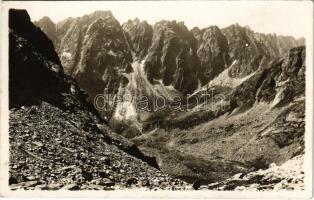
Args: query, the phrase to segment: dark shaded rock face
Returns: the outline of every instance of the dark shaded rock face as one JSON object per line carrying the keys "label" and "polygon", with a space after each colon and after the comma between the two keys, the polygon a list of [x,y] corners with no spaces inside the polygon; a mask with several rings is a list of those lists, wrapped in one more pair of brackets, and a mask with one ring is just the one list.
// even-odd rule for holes
{"label": "dark shaded rock face", "polygon": [[[38,98],[32,97],[34,96],[39,97],[39,99],[45,99],[51,102],[54,98],[59,99],[54,103],[62,103],[61,96],[57,92],[61,92],[70,88],[70,85],[62,85],[61,81],[63,77],[62,78],[63,69],[57,54],[54,49],[53,43],[40,29],[33,25],[30,20],[29,16],[25,10],[9,11],[9,25],[10,29],[9,40],[9,64],[10,62],[9,73],[10,101],[10,106],[18,105],[22,103],[27,103],[32,104],[37,102]],[[50,97],[49,93],[53,91],[56,91]]]}
{"label": "dark shaded rock face", "polygon": [[193,27],[191,30],[192,33],[197,41],[197,47],[199,47],[201,45],[202,41],[202,36],[204,32],[204,29],[202,29],[202,30],[197,27]]}
{"label": "dark shaded rock face", "polygon": [[154,33],[151,46],[148,53],[145,63],[145,70],[149,81],[152,82],[156,79],[161,81],[166,85],[173,85],[175,88],[184,93],[190,93],[196,89],[198,82],[198,64],[196,50],[197,46],[197,42],[192,34],[182,22],[177,23],[176,21],[162,21],[154,24]]}
{"label": "dark shaded rock face", "polygon": [[201,32],[194,28],[194,34],[198,41],[199,46],[197,51],[197,55],[200,63],[200,67],[199,78],[201,81],[202,86],[207,83],[219,74],[226,68],[229,66],[229,51],[228,42],[225,36],[221,33],[220,29],[216,26],[212,26],[205,29]]}
{"label": "dark shaded rock face", "polygon": [[133,20],[129,20],[125,23],[122,26],[126,36],[126,39],[130,48],[132,52],[134,52],[136,58],[140,60],[144,59],[147,54],[149,47],[151,46],[153,34],[153,27],[150,25],[145,21],[141,21],[137,18]]}
{"label": "dark shaded rock face", "polygon": [[14,32],[18,33],[23,37],[28,38],[28,39],[37,50],[40,54],[45,54],[48,59],[55,62],[56,64],[60,64],[60,62],[57,53],[55,52],[53,44],[51,40],[46,36],[44,32],[42,32],[40,28],[36,27],[30,20],[30,18],[28,14],[25,10],[21,10],[17,12],[10,12],[9,15],[10,20],[9,21],[9,26]]}
{"label": "dark shaded rock face", "polygon": [[229,72],[230,77],[243,77],[248,75],[257,70],[261,66],[262,66],[271,59],[271,54],[270,56],[266,49],[264,49],[262,44],[255,39],[253,31],[246,27],[242,27],[236,24],[237,25],[232,25],[226,28],[222,29],[223,34],[225,35],[228,41],[229,49],[229,54],[231,61],[235,61],[234,66]]}
{"label": "dark shaded rock face", "polygon": [[60,42],[58,42],[58,37],[56,29],[56,25],[55,24],[49,17],[46,16],[42,18],[38,21],[35,21],[34,24],[39,27],[40,27],[43,32],[51,39],[54,45],[56,45]]}
{"label": "dark shaded rock face", "polygon": [[292,37],[281,36],[277,36],[274,34],[268,34],[256,33],[252,31],[249,27],[242,27],[237,24],[222,29],[222,33],[227,37],[229,48],[229,56],[231,61],[234,62],[234,67],[229,72],[230,77],[243,77],[248,75],[260,68],[264,68],[272,60],[282,55],[287,52],[292,48],[297,46],[304,45],[304,39],[296,40]]}
{"label": "dark shaded rock face", "polygon": [[55,24],[57,34],[58,38],[57,43],[54,44],[56,50],[59,55],[59,57],[61,57],[61,53],[60,55],[59,50],[60,46],[63,46],[61,42],[66,42],[60,39],[62,39],[62,35],[64,37],[69,29],[72,25],[72,23],[76,20],[73,18],[69,17]]}
{"label": "dark shaded rock face", "polygon": [[57,27],[60,40],[60,44],[58,48],[58,52],[60,56],[66,72],[76,79],[81,88],[85,90],[89,95],[92,100],[95,95],[103,93],[106,88],[109,93],[116,93],[120,85],[121,84],[125,84],[126,79],[121,74],[121,72],[129,72],[131,68],[130,64],[132,60],[131,52],[126,44],[122,28],[117,20],[112,15],[111,11],[97,11],[89,15],[86,15],[82,17],[73,19],[68,19],[57,24]]}

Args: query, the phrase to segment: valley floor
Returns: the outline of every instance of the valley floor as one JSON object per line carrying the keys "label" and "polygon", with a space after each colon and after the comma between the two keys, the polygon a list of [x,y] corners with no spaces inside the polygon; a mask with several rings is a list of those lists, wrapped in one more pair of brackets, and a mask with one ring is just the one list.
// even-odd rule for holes
{"label": "valley floor", "polygon": [[[270,104],[262,103],[256,104],[250,109],[245,112],[226,114],[218,118],[184,130],[178,128],[167,131],[160,129],[155,129],[131,140],[135,143],[144,151],[158,157],[159,164],[162,170],[167,173],[182,178],[191,183],[199,179],[202,185],[224,180],[229,178],[238,173],[246,174],[251,172],[259,174],[259,170],[268,168],[271,163],[282,164],[288,160],[304,152],[304,115],[302,115],[304,108],[304,99],[297,99],[286,106],[272,109]],[[255,183],[260,182],[257,179]]]}

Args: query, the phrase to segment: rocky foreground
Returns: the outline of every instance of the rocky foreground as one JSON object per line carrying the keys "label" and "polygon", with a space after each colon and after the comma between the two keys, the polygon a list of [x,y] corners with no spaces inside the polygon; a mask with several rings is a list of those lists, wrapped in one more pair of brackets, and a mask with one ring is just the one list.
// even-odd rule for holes
{"label": "rocky foreground", "polygon": [[264,170],[261,169],[257,171],[246,174],[236,174],[231,178],[225,181],[208,185],[205,189],[224,190],[249,191],[259,191],[272,190],[276,191],[281,190],[304,190],[304,167],[303,169],[304,155],[299,155],[279,166],[273,163],[269,167],[268,169]]}
{"label": "rocky foreground", "polygon": [[9,183],[12,189],[45,189],[49,190],[64,189],[74,190],[85,189],[106,190],[143,187],[147,189],[174,189],[178,190],[187,188],[187,184],[179,180],[170,177],[139,159],[122,150],[117,147],[108,135],[110,131],[106,126],[102,125],[91,113],[80,110],[75,111],[69,110],[64,111],[43,101],[40,105],[26,106],[10,109],[10,178]]}

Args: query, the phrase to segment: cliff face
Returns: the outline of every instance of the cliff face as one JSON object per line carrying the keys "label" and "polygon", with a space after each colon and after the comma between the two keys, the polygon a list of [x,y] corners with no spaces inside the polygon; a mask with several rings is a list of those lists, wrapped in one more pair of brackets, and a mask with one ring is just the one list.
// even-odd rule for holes
{"label": "cliff face", "polygon": [[254,36],[254,32],[252,32],[249,28],[240,26],[236,24],[226,28],[222,30],[228,41],[230,51],[229,54],[231,60],[236,62],[232,70],[230,70],[229,75],[232,77],[236,77],[240,78],[248,75],[255,71],[260,67],[263,67],[267,62],[271,60],[271,56],[268,52],[267,49],[263,48],[262,43],[258,42]]}
{"label": "cliff face", "polygon": [[259,33],[256,33],[248,27],[242,27],[237,24],[227,27],[221,30],[224,35],[225,35],[228,41],[229,49],[229,56],[231,60],[235,62],[235,66],[229,73],[230,76],[240,78],[248,75],[260,68],[264,68],[270,61],[282,55],[290,50],[291,48],[303,45],[302,40],[298,41],[291,37],[279,36],[268,34],[267,35]]}
{"label": "cliff face", "polygon": [[182,22],[168,21],[162,21],[154,24],[154,33],[151,46],[148,52],[144,67],[149,81],[152,82],[155,80],[161,80],[165,86],[171,85],[175,88],[183,93],[189,93],[195,90],[198,84],[198,63],[196,51],[197,46],[197,42],[192,34]]}
{"label": "cliff face", "polygon": [[[39,28],[32,24],[26,11],[21,11],[17,12],[10,12],[10,18],[9,22],[10,30],[9,39],[10,43],[9,50],[9,60],[10,64],[9,71],[10,101],[10,105],[17,105],[25,103],[31,103],[38,100],[37,98],[33,98],[32,96],[36,96],[45,99],[49,101],[51,97],[47,96],[51,90],[52,91],[56,90],[60,92],[70,87],[69,85],[62,85],[60,81],[63,71],[61,64],[52,42]],[[55,93],[56,98],[62,98],[57,94]]]}
{"label": "cliff face", "polygon": [[[82,88],[89,94],[91,99],[98,94],[103,94],[104,90],[107,89],[109,93],[116,93],[120,85],[121,84],[125,84],[126,79],[121,74],[121,72],[129,72],[131,68],[132,57],[125,40],[122,28],[117,20],[112,15],[110,11],[97,11],[90,15],[86,15],[82,17],[63,22],[58,25],[58,30],[66,30],[63,35],[58,35],[61,39],[58,51],[61,56],[61,60],[66,70],[66,72],[76,79],[81,88]],[[69,26],[67,28],[62,26]]]}
{"label": "cliff face", "polygon": [[271,62],[266,69],[259,70],[255,72],[255,74],[245,81],[234,90],[232,94],[232,104],[241,107],[247,107],[252,106],[255,102],[259,102],[261,101],[269,103],[272,102],[272,106],[277,106],[289,103],[290,102],[297,97],[302,97],[305,92],[305,46],[299,46],[301,47],[294,48],[290,50],[285,54],[279,58]]}
{"label": "cliff face", "polygon": [[153,34],[153,27],[150,25],[145,21],[141,21],[137,18],[133,20],[128,20],[127,22],[122,25],[123,30],[125,34],[127,43],[128,43],[129,47],[134,54],[135,59],[142,60],[144,59],[147,54],[149,47],[151,46]]}
{"label": "cliff face", "polygon": [[216,26],[212,26],[202,30],[202,32],[194,31],[195,35],[195,38],[199,38],[198,41],[199,46],[197,51],[197,55],[200,63],[200,71],[199,75],[202,85],[207,83],[219,74],[226,68],[230,65],[229,56],[229,51],[228,42],[226,38],[222,33],[220,29]]}

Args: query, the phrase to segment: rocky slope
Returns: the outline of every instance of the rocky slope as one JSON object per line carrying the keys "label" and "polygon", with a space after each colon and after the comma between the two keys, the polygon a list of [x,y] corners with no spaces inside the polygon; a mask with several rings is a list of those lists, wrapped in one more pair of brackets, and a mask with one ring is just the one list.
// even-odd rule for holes
{"label": "rocky slope", "polygon": [[9,185],[12,190],[21,189],[34,189],[51,190],[64,189],[75,190],[84,189],[111,190],[117,188],[128,188],[143,187],[149,189],[183,189],[189,187],[186,183],[170,177],[160,172],[154,158],[146,156],[132,143],[111,131],[97,114],[96,110],[86,101],[87,95],[78,88],[75,81],[63,73],[63,68],[51,42],[45,34],[31,22],[29,16],[25,10],[16,10],[10,9],[9,14],[9,91],[10,95],[9,104],[10,113],[9,128],[10,158],[9,162],[10,172]]}

